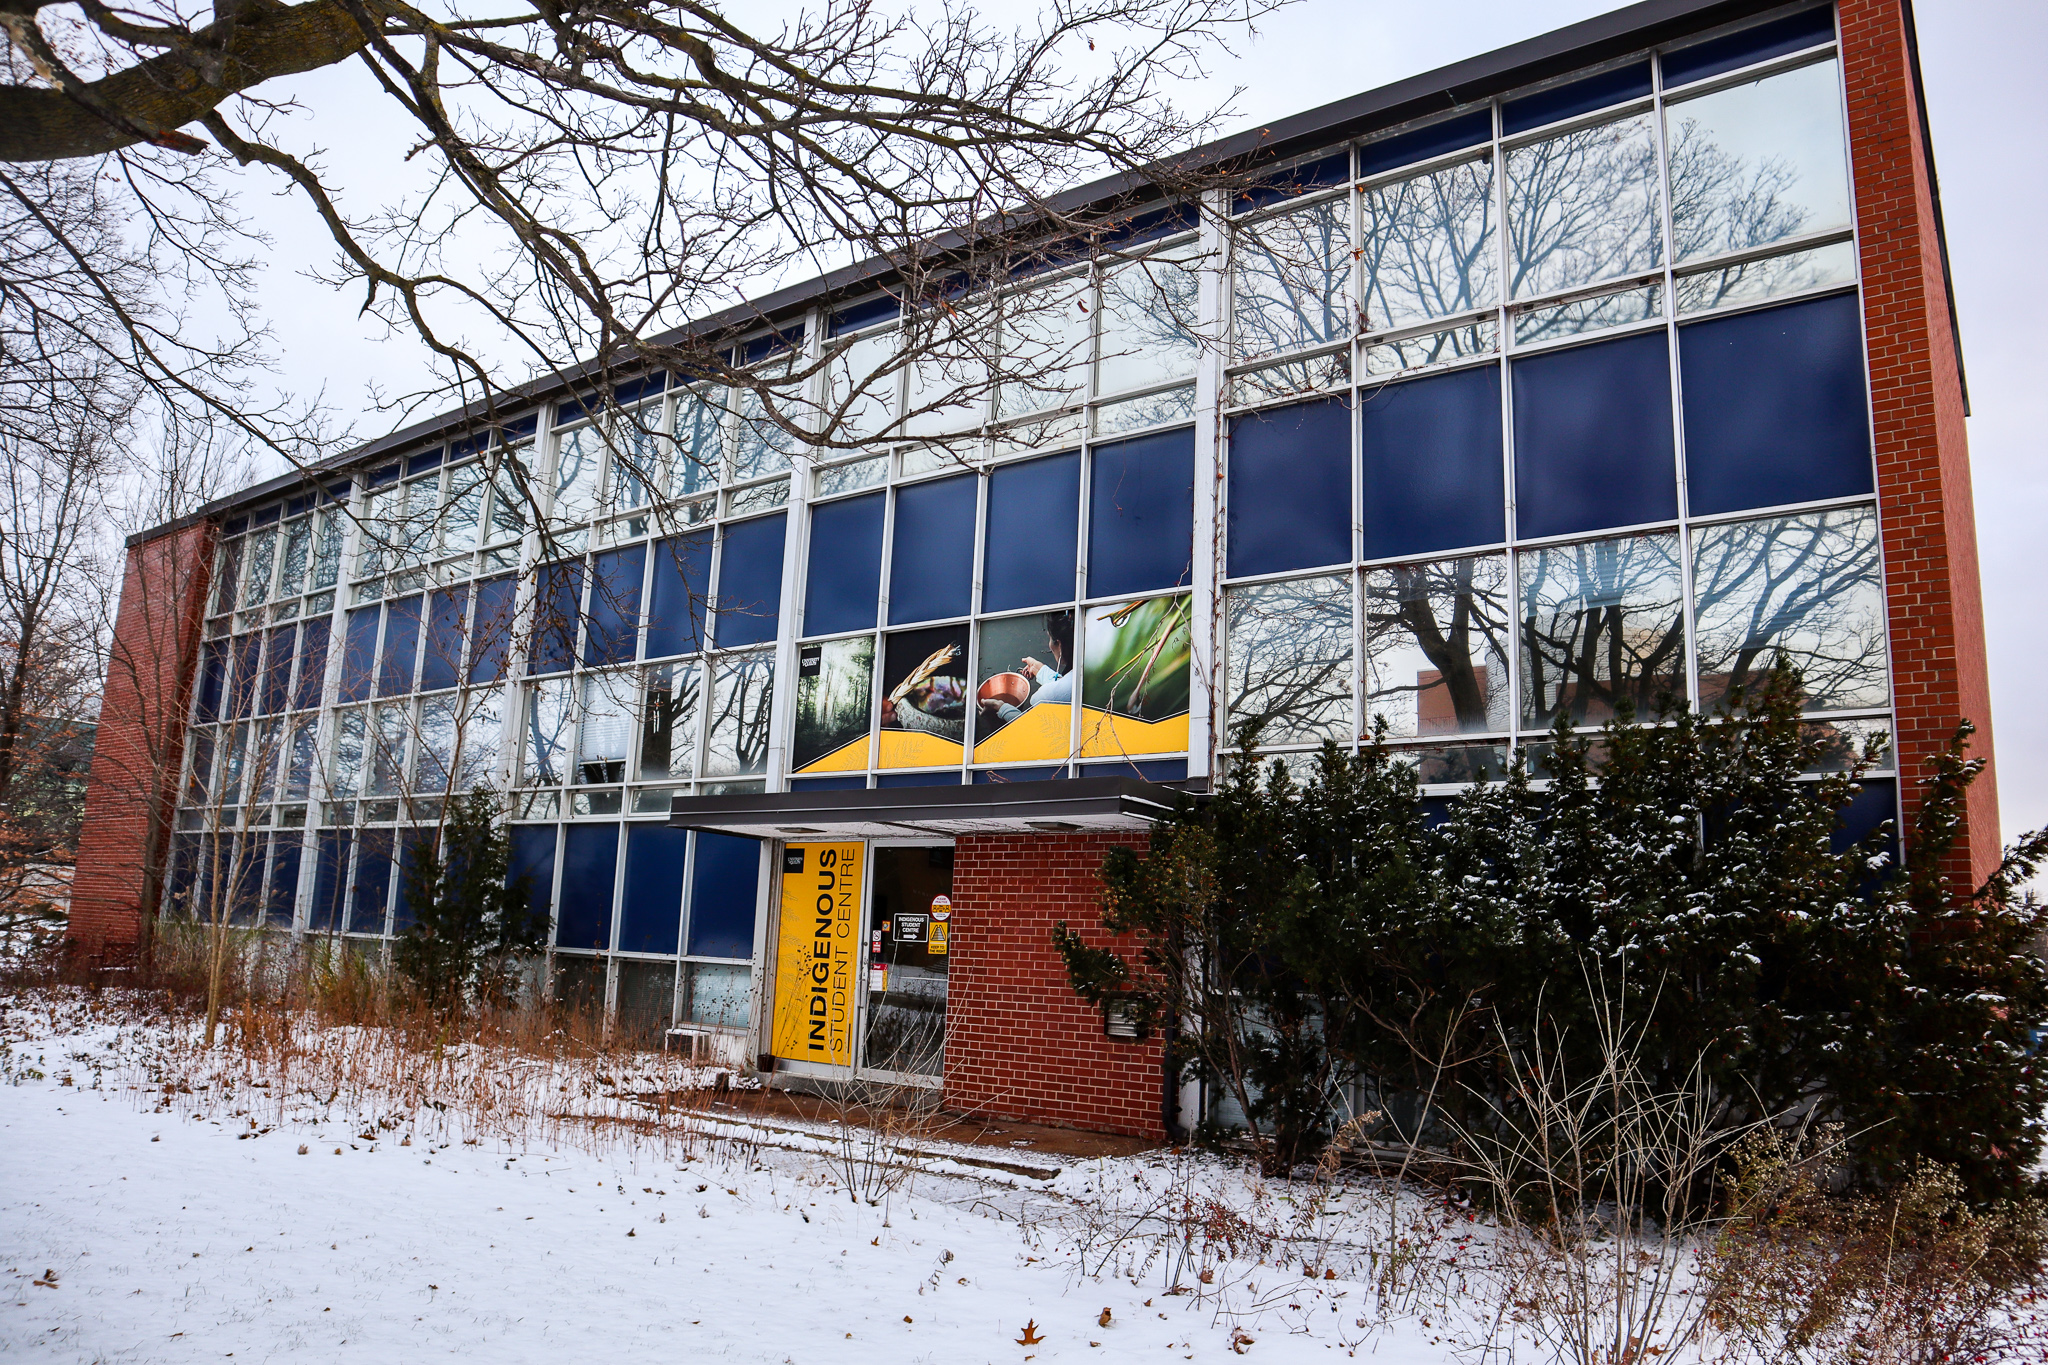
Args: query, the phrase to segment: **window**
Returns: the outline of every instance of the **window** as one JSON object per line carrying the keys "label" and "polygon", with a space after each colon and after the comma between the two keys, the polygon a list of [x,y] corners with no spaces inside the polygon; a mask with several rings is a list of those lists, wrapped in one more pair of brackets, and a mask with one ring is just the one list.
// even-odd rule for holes
{"label": "window", "polygon": [[1193,508],[1193,432],[1180,430],[1097,447],[1092,453],[1088,585],[1091,597],[1133,594],[1185,584],[1189,579],[1192,556]]}
{"label": "window", "polygon": [[534,617],[529,665],[531,673],[541,674],[566,671],[574,664],[583,593],[583,566],[580,560],[545,565],[538,571],[534,601]]}
{"label": "window", "polygon": [[770,732],[770,718],[774,666],[771,654],[757,653],[717,658],[713,666],[711,707],[704,774],[711,777],[754,776],[765,772]]}
{"label": "window", "polygon": [[1492,158],[1484,157],[1463,164],[1366,189],[1360,198],[1365,289],[1363,325],[1368,332],[1394,329],[1498,303],[1498,254],[1494,239]]}
{"label": "window", "polygon": [[1571,81],[1503,103],[1503,131],[1509,136],[1651,94],[1652,85],[1651,63],[1643,61]]}
{"label": "window", "polygon": [[812,509],[806,581],[805,633],[826,634],[874,627],[877,619],[886,494],[878,492],[820,505]]}
{"label": "window", "polygon": [[695,864],[692,877],[687,952],[693,956],[745,959],[752,957],[759,881],[760,845],[755,839],[701,832],[696,834]]}
{"label": "window", "polygon": [[777,514],[724,526],[714,640],[720,649],[769,642],[776,638],[782,575],[783,542],[786,514]]}
{"label": "window", "polygon": [[931,767],[959,765],[966,737],[966,715],[968,707],[968,627],[961,625],[891,633],[884,638],[881,682],[879,767]]}
{"label": "window", "polygon": [[403,695],[413,690],[422,620],[423,598],[415,596],[387,603],[382,656],[377,690],[379,696]]}
{"label": "window", "polygon": [[893,329],[864,336],[847,343],[835,353],[827,369],[827,417],[837,416],[841,424],[835,436],[850,443],[879,437],[894,420],[900,369],[892,365],[898,335]]}
{"label": "window", "polygon": [[1228,744],[1242,744],[1242,727],[1252,722],[1260,725],[1259,744],[1265,746],[1348,740],[1352,732],[1352,579],[1347,575],[1264,583],[1230,589],[1227,594]]}
{"label": "window", "polygon": [[1508,655],[1512,632],[1509,578],[1505,556],[1491,555],[1371,570],[1365,577],[1364,627],[1367,728],[1384,721],[1389,739],[1411,739],[1509,730],[1512,708]]}
{"label": "window", "polygon": [[637,781],[658,782],[694,777],[700,669],[696,664],[660,664],[646,669]]}
{"label": "window", "polygon": [[1182,595],[1094,607],[1086,613],[1082,654],[1083,731],[1080,749],[1081,757],[1111,757],[1184,751],[1188,744],[1188,707],[1191,690],[1191,598]]}
{"label": "window", "polygon": [[1687,324],[1679,329],[1685,422],[1688,500],[1691,513],[1703,515],[1870,493],[1874,477],[1863,363],[1859,296],[1850,293]]}
{"label": "window", "polygon": [[561,887],[558,905],[556,945],[563,948],[604,950],[610,947],[614,890],[618,858],[620,828],[618,823],[572,824],[564,830]]}
{"label": "window", "polygon": [[618,943],[618,951],[671,954],[678,952],[689,837],[688,831],[657,824],[629,824]]}
{"label": "window", "polygon": [[353,889],[346,931],[353,934],[379,935],[385,930],[394,852],[393,831],[386,829],[363,830],[357,841],[357,855]]}
{"label": "window", "polygon": [[1750,250],[1793,237],[1849,227],[1850,220],[1839,72],[1831,59],[1667,106],[1674,257],[1677,264],[1728,252]]}
{"label": "window", "polygon": [[1504,532],[1503,464],[1498,366],[1487,365],[1380,386],[1360,393],[1362,480],[1360,503],[1365,558],[1374,559],[1440,551],[1500,542]]}
{"label": "window", "polygon": [[1514,366],[1517,535],[1529,539],[1676,519],[1677,510],[1667,343],[1661,331],[1518,359]]}
{"label": "window", "polygon": [[1338,398],[1243,415],[1231,419],[1227,521],[1229,574],[1240,577],[1347,562],[1352,558],[1351,415],[1349,400]]}
{"label": "window", "polygon": [[1011,295],[1001,300],[1002,378],[995,410],[998,421],[1053,407],[1064,406],[1085,395],[1092,344],[1092,290],[1084,273],[1023,293]]}
{"label": "window", "polygon": [[1693,588],[1701,706],[1713,706],[1735,687],[1754,688],[1780,659],[1802,672],[1806,708],[1813,710],[1883,707],[1888,701],[1885,611],[1879,567],[1877,516],[1869,507],[1701,528],[1694,533]]}
{"label": "window", "polygon": [[889,621],[895,624],[966,615],[970,610],[979,486],[979,477],[967,474],[906,486],[896,491],[896,516],[891,554]]}
{"label": "window", "polygon": [[1684,699],[1684,639],[1677,537],[1664,533],[1548,548],[1520,554],[1523,727],[1541,728],[1563,713],[1575,724],[1604,723],[1626,703],[1642,719],[1655,715],[1663,695]]}
{"label": "window", "polygon": [[253,533],[246,540],[247,566],[241,605],[246,608],[259,605],[269,599],[275,565],[278,531],[272,527]]}
{"label": "window", "polygon": [[1100,313],[1102,327],[1097,392],[1117,393],[1193,374],[1200,349],[1197,314],[1198,275],[1190,249],[1183,248],[1117,267],[1104,280]]}
{"label": "window", "polygon": [[1352,323],[1348,284],[1351,268],[1351,245],[1346,200],[1340,198],[1238,226],[1235,264],[1233,314],[1236,358],[1249,360],[1343,340],[1351,334]]}
{"label": "window", "polygon": [[595,556],[591,596],[583,657],[585,665],[600,666],[628,662],[635,657],[638,636],[641,592],[647,553],[644,544]]}
{"label": "window", "polygon": [[524,718],[525,744],[523,781],[528,785],[549,786],[561,784],[564,776],[572,711],[569,678],[528,685]]}
{"label": "window", "polygon": [[437,691],[456,686],[461,677],[462,654],[470,592],[467,584],[456,587],[440,589],[431,594],[429,601],[424,650],[420,673],[420,690]]}
{"label": "window", "polygon": [[589,673],[580,678],[582,703],[575,782],[586,786],[623,783],[633,725],[634,697],[632,693],[633,674],[621,672]]}
{"label": "window", "polygon": [[468,678],[472,685],[496,682],[504,677],[516,622],[517,584],[510,576],[485,581],[477,585],[474,617],[469,629],[470,666]]}
{"label": "window", "polygon": [[596,509],[605,438],[595,425],[588,425],[560,435],[552,490],[553,496],[549,521],[552,527],[569,527],[589,521]]}
{"label": "window", "polygon": [[1507,153],[1508,215],[1512,253],[1511,298],[1522,299],[1654,269],[1662,264],[1662,236],[1656,151],[1652,115],[1644,113],[1576,130],[1514,148]]}
{"label": "window", "polygon": [[982,607],[989,611],[1003,611],[1073,599],[1078,533],[1080,455],[1071,452],[998,467],[989,476]]}
{"label": "window", "polygon": [[505,691],[500,687],[469,692],[464,699],[459,725],[459,750],[454,779],[457,789],[466,790],[500,785],[499,768],[505,721]]}
{"label": "window", "polygon": [[274,714],[286,709],[290,700],[290,681],[297,641],[298,627],[288,625],[271,630],[267,641],[262,682],[258,690],[257,705],[258,714]]}

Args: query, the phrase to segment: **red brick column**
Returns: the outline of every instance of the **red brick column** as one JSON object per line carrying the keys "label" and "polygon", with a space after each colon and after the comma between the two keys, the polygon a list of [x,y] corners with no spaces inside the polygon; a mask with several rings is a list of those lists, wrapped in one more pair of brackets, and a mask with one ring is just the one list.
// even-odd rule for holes
{"label": "red brick column", "polygon": [[[1992,756],[1991,708],[1961,373],[1943,268],[1928,153],[1901,0],[1839,0],[1853,182],[1857,205],[1881,523],[1884,547],[1901,779],[1909,822],[1929,763],[1964,717],[1975,723],[1974,754]],[[1965,850],[1952,870],[1981,881],[1996,865],[2001,847],[1994,773],[1988,770],[1970,792]]]}
{"label": "red brick column", "polygon": [[68,934],[74,951],[108,958],[131,952],[143,941],[146,915],[154,910],[163,847],[173,808],[214,542],[213,527],[199,522],[129,547],[85,804],[85,813],[74,881]]}
{"label": "red brick column", "polygon": [[1074,995],[1050,936],[1060,920],[1094,942],[1113,942],[1100,928],[1098,869],[1107,850],[1118,845],[1144,847],[1142,834],[1100,834],[963,836],[957,841],[951,895],[953,910],[945,1073],[946,1102],[952,1109],[1090,1130],[1162,1139],[1163,1056],[1160,1041],[1113,1040],[1104,1036],[1101,1014]]}

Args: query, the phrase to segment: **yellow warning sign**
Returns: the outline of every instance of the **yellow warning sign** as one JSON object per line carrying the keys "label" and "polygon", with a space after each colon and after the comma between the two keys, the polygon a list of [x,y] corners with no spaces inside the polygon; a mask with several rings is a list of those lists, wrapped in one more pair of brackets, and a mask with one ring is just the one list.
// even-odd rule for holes
{"label": "yellow warning sign", "polygon": [[863,877],[863,842],[787,844],[783,851],[774,1015],[771,1049],[777,1057],[837,1065],[851,1065],[855,977]]}

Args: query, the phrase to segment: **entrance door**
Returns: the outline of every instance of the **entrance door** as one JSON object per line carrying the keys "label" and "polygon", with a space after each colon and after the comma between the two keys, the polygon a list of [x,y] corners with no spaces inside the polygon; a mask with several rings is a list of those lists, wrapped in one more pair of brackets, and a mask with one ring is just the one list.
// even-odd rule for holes
{"label": "entrance door", "polygon": [[868,984],[860,1066],[868,1070],[937,1079],[942,1076],[950,937],[950,898],[954,848],[949,845],[907,846],[871,845]]}

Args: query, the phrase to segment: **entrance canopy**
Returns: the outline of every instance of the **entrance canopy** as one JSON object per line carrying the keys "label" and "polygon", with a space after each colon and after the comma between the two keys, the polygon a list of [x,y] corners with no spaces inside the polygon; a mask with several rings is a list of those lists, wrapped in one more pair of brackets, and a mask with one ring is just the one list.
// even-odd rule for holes
{"label": "entrance canopy", "polygon": [[1060,833],[1100,830],[1139,830],[1171,815],[1179,802],[1199,798],[1176,788],[1132,778],[1106,777],[973,785],[676,797],[671,806],[670,824],[681,828],[787,840],[824,836],[836,838],[887,838],[913,834],[951,836],[980,833]]}

